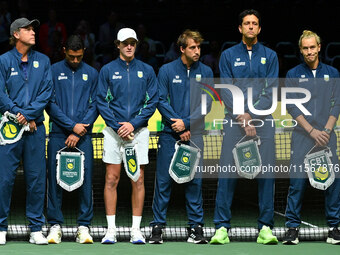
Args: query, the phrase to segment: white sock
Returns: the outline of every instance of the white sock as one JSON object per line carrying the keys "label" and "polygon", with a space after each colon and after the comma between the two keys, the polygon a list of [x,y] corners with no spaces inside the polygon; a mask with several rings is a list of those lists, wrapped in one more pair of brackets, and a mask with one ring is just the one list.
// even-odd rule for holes
{"label": "white sock", "polygon": [[115,215],[106,215],[107,222],[108,224],[108,228],[116,228],[115,219]]}
{"label": "white sock", "polygon": [[140,225],[142,217],[143,216],[132,216],[132,228],[136,229],[140,229]]}

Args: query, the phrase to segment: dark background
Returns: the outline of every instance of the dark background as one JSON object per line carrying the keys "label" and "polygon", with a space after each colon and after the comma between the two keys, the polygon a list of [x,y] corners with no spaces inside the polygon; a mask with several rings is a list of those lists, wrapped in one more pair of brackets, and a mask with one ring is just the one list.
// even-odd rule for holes
{"label": "dark background", "polygon": [[296,43],[303,29],[310,29],[318,33],[326,44],[330,41],[340,41],[339,27],[340,1],[304,0],[265,0],[261,1],[227,0],[198,0],[194,1],[186,0],[95,0],[91,1],[85,0],[32,0],[28,1],[22,0],[8,1],[13,18],[18,17],[19,13],[18,3],[27,2],[28,7],[27,14],[28,18],[37,18],[42,22],[46,22],[49,8],[54,8],[57,12],[59,20],[66,25],[68,33],[72,33],[79,20],[85,18],[90,22],[93,32],[97,35],[99,26],[106,21],[106,14],[113,9],[119,16],[121,22],[133,28],[142,22],[147,26],[150,37],[156,40],[164,41],[167,46],[186,28],[199,29],[207,40],[217,39],[223,41],[240,41],[240,35],[237,28],[238,14],[245,9],[253,8],[261,12],[262,18],[262,32],[259,40],[267,42],[271,45],[279,41],[291,41]]}
{"label": "dark background", "polygon": [[[278,42],[283,41],[292,42],[295,47],[303,30],[307,29],[317,32],[322,40],[322,52],[321,57],[323,57],[326,46],[329,42],[340,41],[339,25],[340,1],[304,0],[265,0],[261,1],[229,0],[198,0],[194,1],[186,0],[118,0],[114,1],[106,0],[96,0],[92,1],[84,0],[10,0],[6,1],[13,21],[15,18],[25,16],[30,19],[37,18],[42,24],[48,20],[48,12],[52,7],[57,13],[57,19],[65,24],[68,35],[72,34],[80,20],[84,19],[88,21],[92,32],[98,41],[99,26],[106,21],[107,14],[112,10],[118,14],[118,20],[126,26],[136,29],[139,23],[146,25],[148,37],[163,43],[167,52],[171,42],[176,40],[181,32],[187,28],[199,30],[207,42],[215,40],[221,45],[226,41],[240,41],[241,37],[238,30],[238,14],[243,10],[253,8],[259,11],[262,16],[262,30],[258,40],[274,50]],[[295,59],[286,65],[279,64],[281,68],[280,76],[284,76],[287,69],[296,63]],[[202,48],[202,55],[209,53],[209,47]],[[162,61],[158,61],[158,66],[163,65]],[[298,50],[295,55],[300,58]],[[340,51],[335,54],[340,55]]]}

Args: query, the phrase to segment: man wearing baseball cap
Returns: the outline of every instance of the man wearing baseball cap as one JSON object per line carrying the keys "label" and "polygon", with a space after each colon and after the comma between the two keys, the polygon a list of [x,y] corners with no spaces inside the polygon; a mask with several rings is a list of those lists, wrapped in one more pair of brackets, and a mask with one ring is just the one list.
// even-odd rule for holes
{"label": "man wearing baseball cap", "polygon": [[107,126],[104,130],[104,141],[103,160],[106,164],[106,177],[104,191],[104,197],[108,227],[106,234],[102,240],[102,244],[112,244],[116,242],[116,228],[115,219],[117,199],[117,187],[120,177],[122,157],[121,152],[125,150],[125,155],[127,155],[127,148],[134,148],[134,154],[138,160],[137,163],[133,162],[134,170],[140,168],[140,174],[135,179],[131,178],[132,190],[132,220],[131,237],[130,242],[134,244],[145,244],[145,238],[140,229],[145,194],[144,183],[144,169],[148,161],[149,133],[147,127],[148,121],[155,111],[158,100],[156,77],[152,67],[135,58],[136,45],[138,40],[135,31],[130,28],[122,28],[118,33],[115,43],[120,52],[119,57],[106,65],[102,68],[99,75],[97,91],[97,105],[99,112],[105,121]]}
{"label": "man wearing baseball cap", "polygon": [[26,215],[30,223],[29,227],[31,231],[29,242],[36,244],[47,244],[47,240],[42,233],[42,225],[46,222],[43,214],[46,182],[45,136],[44,117],[43,112],[50,98],[51,94],[52,82],[50,64],[48,57],[31,49],[35,44],[35,34],[34,30],[40,23],[35,19],[30,21],[25,18],[21,18],[14,21],[10,27],[10,43],[14,48],[0,56],[0,113],[3,114],[7,111],[16,115],[16,119],[20,125],[29,125],[30,132],[25,132],[20,140],[14,143],[4,145],[0,145],[0,192],[1,196],[0,203],[0,244],[5,244],[8,225],[7,219],[10,208],[11,195],[16,174],[21,158],[25,175],[27,197],[26,198]]}
{"label": "man wearing baseball cap", "polygon": [[38,27],[40,24],[40,22],[36,19],[30,21],[26,18],[20,18],[18,19],[17,19],[11,24],[10,29],[10,35],[13,36],[14,32],[18,31],[21,28],[26,28],[30,26],[32,26],[34,28]]}

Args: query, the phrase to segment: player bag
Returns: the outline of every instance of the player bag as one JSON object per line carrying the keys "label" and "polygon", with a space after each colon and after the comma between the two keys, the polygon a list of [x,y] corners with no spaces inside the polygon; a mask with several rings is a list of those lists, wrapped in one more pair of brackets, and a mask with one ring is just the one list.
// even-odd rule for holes
{"label": "player bag", "polygon": [[254,179],[261,171],[262,162],[258,147],[261,144],[260,137],[256,136],[245,141],[242,141],[248,136],[244,136],[235,146],[235,147],[232,151],[234,159],[238,174],[242,177],[249,179]]}
{"label": "player bag", "polygon": [[84,179],[84,165],[85,157],[84,152],[75,147],[76,148],[72,149],[65,147],[58,151],[56,156],[57,164],[57,168],[56,174],[57,184],[61,186],[64,189],[70,192],[82,186]]}
{"label": "player bag", "polygon": [[29,125],[20,125],[17,120],[16,115],[13,114],[6,111],[2,117],[0,124],[0,145],[10,144],[15,143],[20,140],[24,131],[29,131]]}
{"label": "player bag", "polygon": [[335,175],[332,167],[332,163],[330,158],[332,157],[332,153],[329,147],[318,147],[314,146],[306,155],[304,161],[308,176],[311,186],[317,189],[322,190],[326,190],[330,186],[331,186],[335,179]]}
{"label": "player bag", "polygon": [[125,169],[127,174],[129,178],[135,182],[137,181],[140,175],[140,169],[137,152],[136,148],[139,144],[133,144],[130,142],[126,142],[128,143],[123,143],[121,150],[123,160]]}
{"label": "player bag", "polygon": [[169,169],[169,173],[173,180],[179,184],[184,183],[191,181],[194,177],[197,165],[198,166],[201,155],[200,150],[190,139],[190,142],[196,147],[188,146],[190,145],[182,144],[179,140],[175,145],[175,152],[172,158]]}

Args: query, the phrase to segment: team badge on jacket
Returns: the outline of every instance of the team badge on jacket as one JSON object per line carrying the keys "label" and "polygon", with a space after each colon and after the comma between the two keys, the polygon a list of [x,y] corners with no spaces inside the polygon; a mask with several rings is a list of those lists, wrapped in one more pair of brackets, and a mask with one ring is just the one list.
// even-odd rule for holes
{"label": "team badge on jacket", "polygon": [[143,78],[143,72],[142,71],[138,71],[137,74],[139,78]]}
{"label": "team badge on jacket", "polygon": [[264,64],[262,65],[266,64],[266,58],[265,57],[261,57],[261,64]]}
{"label": "team badge on jacket", "polygon": [[88,79],[88,75],[87,74],[83,74],[82,77],[84,81],[87,81]]}
{"label": "team badge on jacket", "polygon": [[33,61],[33,66],[34,68],[38,68],[39,66],[39,62],[37,61]]}
{"label": "team badge on jacket", "polygon": [[199,82],[201,81],[201,74],[196,74],[196,81]]}
{"label": "team badge on jacket", "polygon": [[327,83],[329,80],[329,75],[324,74],[326,75],[324,75],[324,79]]}

